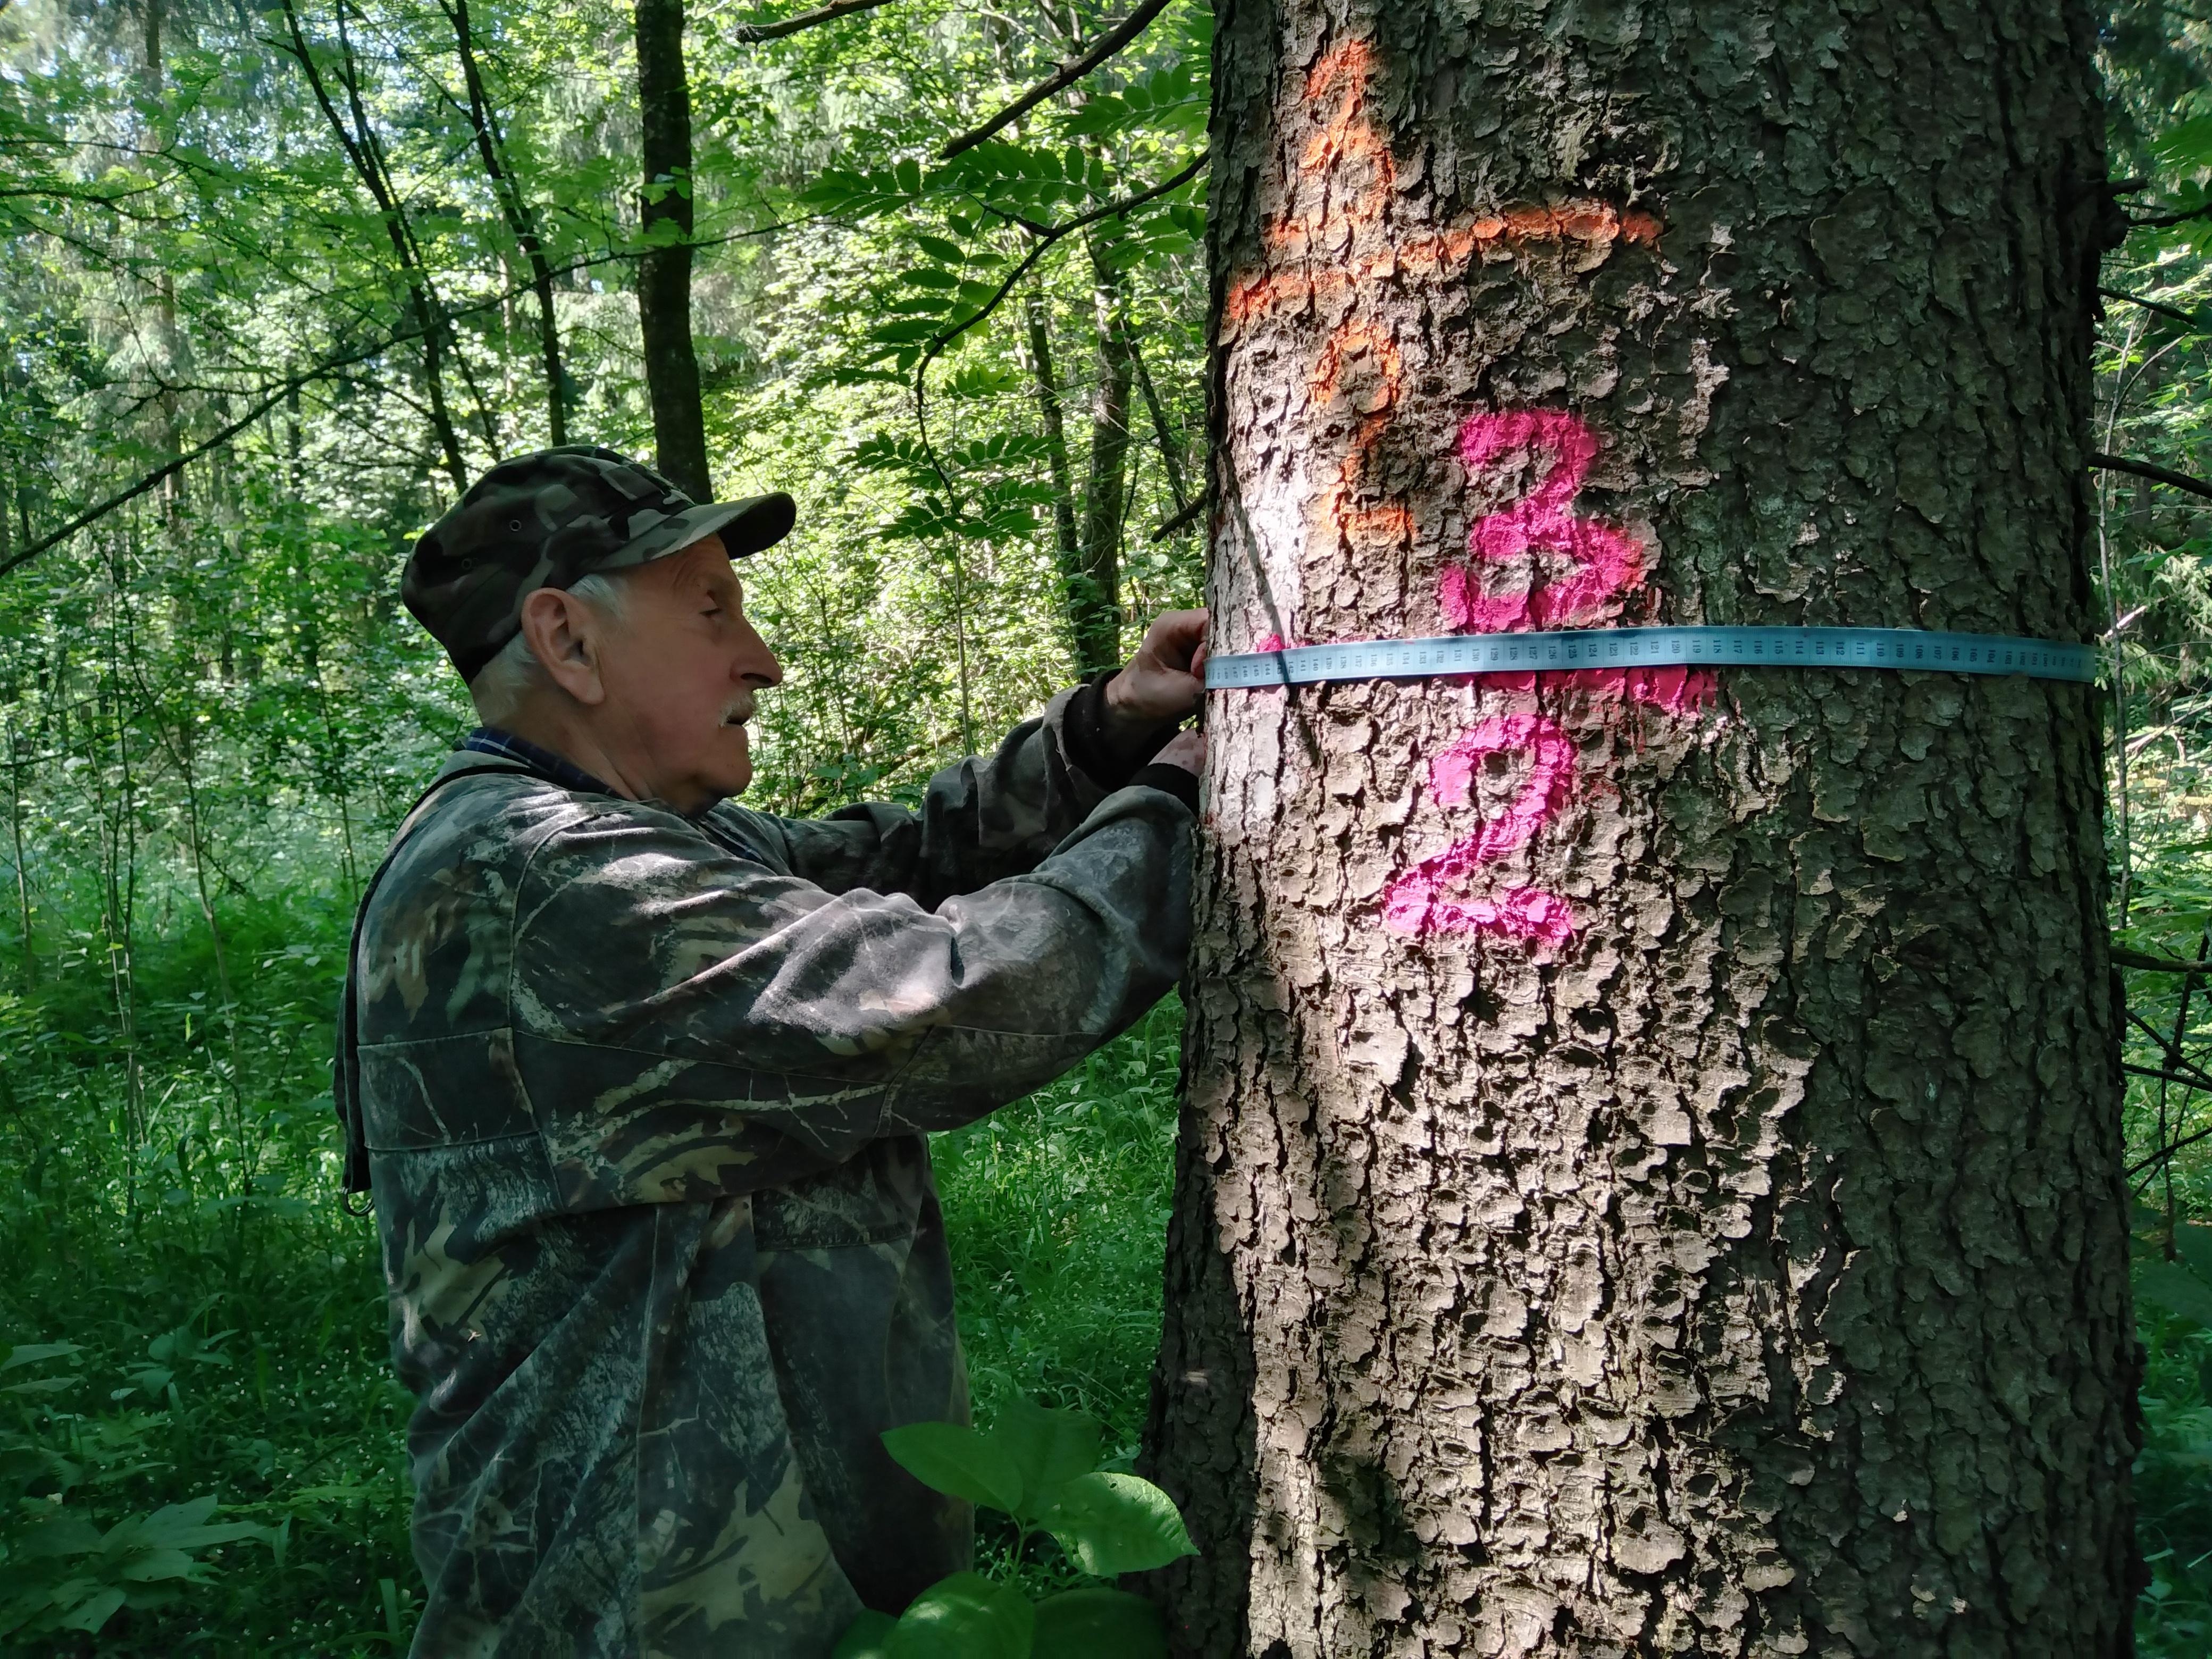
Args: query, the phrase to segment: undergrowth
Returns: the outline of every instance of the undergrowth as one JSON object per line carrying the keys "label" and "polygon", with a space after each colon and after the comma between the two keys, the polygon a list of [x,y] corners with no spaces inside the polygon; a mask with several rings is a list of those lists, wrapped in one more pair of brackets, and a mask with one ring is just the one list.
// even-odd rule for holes
{"label": "undergrowth", "polygon": [[[404,1429],[412,1401],[392,1377],[374,1224],[342,1214],[331,1188],[336,1143],[324,1088],[337,917],[238,929],[232,967],[257,1015],[232,1038],[191,936],[141,955],[144,1015],[128,1042],[96,1005],[0,997],[0,1107],[14,1179],[0,1184],[0,1498],[29,1499],[1,1522],[0,1608],[22,1597],[54,1597],[43,1616],[0,1647],[33,1656],[359,1656],[405,1651],[419,1596],[409,1550]],[[935,1143],[959,1286],[963,1334],[981,1415],[1020,1394],[1100,1417],[1120,1468],[1133,1454],[1157,1331],[1180,1012],[1170,1003],[1054,1086]],[[130,1168],[117,1150],[133,1066],[144,1128]],[[1024,1568],[1041,1593],[1066,1576],[1048,1547]],[[104,1550],[43,1550],[63,1534],[100,1539]],[[987,1527],[978,1542],[986,1557],[1011,1545]]]}

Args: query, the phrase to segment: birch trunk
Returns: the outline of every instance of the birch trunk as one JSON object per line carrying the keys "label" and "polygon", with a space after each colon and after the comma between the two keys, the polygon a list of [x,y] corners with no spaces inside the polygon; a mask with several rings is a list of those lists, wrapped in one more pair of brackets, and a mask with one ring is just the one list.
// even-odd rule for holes
{"label": "birch trunk", "polygon": [[[1203,1554],[1165,1583],[1182,1653],[1222,1656],[1613,1655],[2108,1656],[2128,1652],[2134,1361],[2119,1170],[2117,999],[2105,946],[2098,693],[2027,679],[1750,669],[1217,693],[1177,1192],[1147,1467],[1182,1504]],[[2084,471],[2091,295],[2106,211],[2088,9],[2063,0],[1653,6],[1219,0],[1215,87],[1212,577],[1216,647],[1646,622],[1917,626],[2082,640],[2093,633]]]}

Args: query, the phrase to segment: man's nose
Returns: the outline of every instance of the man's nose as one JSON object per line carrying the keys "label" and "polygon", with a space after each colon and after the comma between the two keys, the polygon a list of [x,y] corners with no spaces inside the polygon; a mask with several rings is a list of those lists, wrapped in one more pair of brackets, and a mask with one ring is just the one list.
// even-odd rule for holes
{"label": "man's nose", "polygon": [[781,666],[773,650],[748,620],[744,625],[737,659],[732,666],[733,677],[763,690],[780,685],[782,678]]}

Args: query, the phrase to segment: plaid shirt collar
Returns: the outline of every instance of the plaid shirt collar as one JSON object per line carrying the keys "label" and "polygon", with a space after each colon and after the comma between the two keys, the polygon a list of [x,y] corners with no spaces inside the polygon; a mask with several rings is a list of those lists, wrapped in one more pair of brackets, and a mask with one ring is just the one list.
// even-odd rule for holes
{"label": "plaid shirt collar", "polygon": [[611,795],[617,793],[604,781],[579,768],[562,757],[518,736],[498,728],[486,726],[474,729],[460,744],[460,750],[487,753],[518,762],[549,781],[572,791]]}

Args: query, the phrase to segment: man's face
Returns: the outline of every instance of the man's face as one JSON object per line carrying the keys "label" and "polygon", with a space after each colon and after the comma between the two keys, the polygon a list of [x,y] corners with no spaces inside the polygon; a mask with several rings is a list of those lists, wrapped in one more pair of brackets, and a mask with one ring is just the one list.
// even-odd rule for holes
{"label": "man's face", "polygon": [[747,731],[757,690],[780,684],[781,666],[743,612],[743,589],[718,537],[710,537],[679,553],[649,562],[626,574],[624,616],[609,632],[600,659],[600,678],[607,696],[598,722],[633,758],[646,791],[682,812],[693,813],[745,789],[753,776]]}

